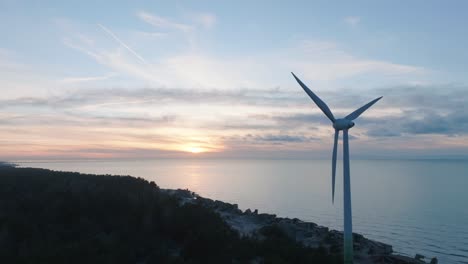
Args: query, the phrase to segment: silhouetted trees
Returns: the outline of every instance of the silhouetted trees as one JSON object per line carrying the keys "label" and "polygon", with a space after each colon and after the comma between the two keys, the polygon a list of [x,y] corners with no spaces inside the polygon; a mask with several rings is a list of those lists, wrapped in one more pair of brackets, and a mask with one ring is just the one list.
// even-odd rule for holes
{"label": "silhouetted trees", "polygon": [[181,204],[175,197],[160,189],[155,183],[128,176],[93,175],[37,169],[0,166],[0,263],[178,263],[267,263],[339,263],[339,256],[327,254],[326,250],[306,248],[288,238],[280,229],[273,226],[261,229],[261,238],[242,237],[228,226],[215,212],[196,203]]}

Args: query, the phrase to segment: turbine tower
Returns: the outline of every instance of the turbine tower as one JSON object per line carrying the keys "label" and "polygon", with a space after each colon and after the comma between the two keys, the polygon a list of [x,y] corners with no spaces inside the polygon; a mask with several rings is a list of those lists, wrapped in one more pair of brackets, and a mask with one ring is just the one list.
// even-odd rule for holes
{"label": "turbine tower", "polygon": [[299,84],[315,103],[330,120],[332,123],[335,130],[333,151],[332,158],[332,203],[334,203],[335,185],[336,161],[337,151],[337,147],[339,132],[341,129],[343,132],[343,166],[344,174],[343,178],[344,218],[344,264],[353,264],[353,249],[352,226],[351,199],[350,173],[349,154],[348,130],[355,125],[353,121],[359,117],[362,113],[383,97],[380,97],[375,99],[343,118],[336,119],[327,105],[316,95],[298,78],[292,73],[294,77]]}

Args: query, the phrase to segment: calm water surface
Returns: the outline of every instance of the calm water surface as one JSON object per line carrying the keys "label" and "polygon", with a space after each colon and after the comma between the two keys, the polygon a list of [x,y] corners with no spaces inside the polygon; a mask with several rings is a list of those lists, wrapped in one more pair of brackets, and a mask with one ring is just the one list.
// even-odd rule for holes
{"label": "calm water surface", "polygon": [[[468,263],[468,161],[433,161],[353,160],[351,166],[353,218],[354,231],[373,239],[392,244],[395,251],[412,256],[417,252],[429,257],[437,256],[440,263]],[[22,166],[88,173],[133,175],[154,181],[163,188],[187,188],[198,193],[202,196],[238,204],[241,209],[249,208],[286,217],[295,217],[342,231],[342,170],[338,165],[335,204],[331,204],[331,163],[327,160],[146,160],[144,161],[98,161],[76,162],[19,162]]]}

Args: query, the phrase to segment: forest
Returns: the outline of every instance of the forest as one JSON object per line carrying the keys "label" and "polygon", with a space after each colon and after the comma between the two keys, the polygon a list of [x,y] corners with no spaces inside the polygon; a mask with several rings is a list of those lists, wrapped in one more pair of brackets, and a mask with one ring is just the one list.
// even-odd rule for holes
{"label": "forest", "polygon": [[0,259],[5,263],[175,263],[339,263],[342,258],[338,253],[331,253],[322,248],[313,249],[305,247],[289,238],[278,228],[273,225],[264,228],[255,236],[241,236],[229,227],[217,213],[196,203],[182,203],[174,196],[158,187],[156,183],[129,176],[95,175],[54,171],[44,169],[22,168],[0,164]]}

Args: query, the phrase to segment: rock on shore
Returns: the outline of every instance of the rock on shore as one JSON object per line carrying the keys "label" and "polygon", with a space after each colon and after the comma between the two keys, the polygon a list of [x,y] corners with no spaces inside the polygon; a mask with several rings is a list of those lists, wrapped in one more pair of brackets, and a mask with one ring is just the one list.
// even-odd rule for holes
{"label": "rock on shore", "polygon": [[[253,211],[249,209],[243,211],[239,209],[237,204],[232,204],[206,198],[200,196],[188,190],[165,190],[169,193],[179,198],[180,203],[197,203],[216,212],[235,230],[244,236],[255,236],[261,238],[259,234],[259,230],[264,227],[271,226],[277,226],[282,230],[290,237],[301,243],[305,246],[314,248],[323,247],[331,252],[342,252],[342,246],[343,236],[342,232],[334,230],[309,222],[305,222],[295,218],[294,219],[278,217],[274,214],[258,213],[258,209]],[[363,264],[378,263],[411,264],[421,264],[428,263],[422,260],[421,255],[417,254],[415,258],[394,254],[392,246],[381,242],[370,240],[359,234],[353,233],[355,263]],[[435,257],[430,263],[437,263]]]}

